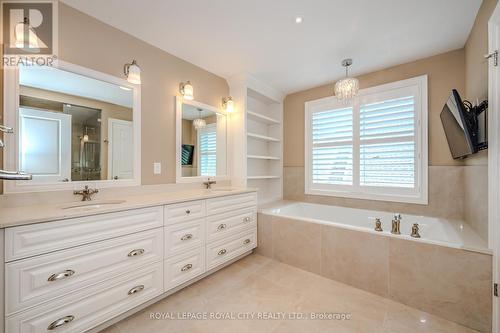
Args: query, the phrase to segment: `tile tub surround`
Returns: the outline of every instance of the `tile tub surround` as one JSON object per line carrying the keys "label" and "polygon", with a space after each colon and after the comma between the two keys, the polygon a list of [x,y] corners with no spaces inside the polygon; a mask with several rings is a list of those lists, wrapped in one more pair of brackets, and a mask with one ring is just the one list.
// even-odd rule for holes
{"label": "tile tub surround", "polygon": [[364,209],[386,211],[397,211],[402,213],[431,216],[439,217],[464,219],[464,205],[465,199],[464,188],[465,184],[464,175],[464,167],[460,166],[429,166],[429,204],[425,205],[398,203],[370,200],[354,199],[328,196],[306,195],[304,189],[304,180],[305,172],[304,167],[284,167],[284,174],[283,193],[284,200],[289,200]]}
{"label": "tile tub surround", "polygon": [[[136,314],[117,323],[101,333],[187,333],[224,332],[299,333],[307,332],[400,333],[432,332],[437,333],[470,333],[477,332],[452,322],[393,301],[259,255],[253,254],[176,293]],[[347,321],[325,320],[176,320],[163,319],[155,320],[150,318],[151,314],[160,313],[229,312],[233,313],[248,312],[268,312],[278,311],[307,313],[314,312],[324,312],[351,313],[351,319]]]}
{"label": "tile tub surround", "polygon": [[[318,224],[258,213],[258,244],[257,253],[284,263],[316,273],[326,277],[408,305],[482,332],[491,332],[491,311],[492,259],[491,255],[383,236],[326,225]],[[285,226],[285,231],[280,230]]]}

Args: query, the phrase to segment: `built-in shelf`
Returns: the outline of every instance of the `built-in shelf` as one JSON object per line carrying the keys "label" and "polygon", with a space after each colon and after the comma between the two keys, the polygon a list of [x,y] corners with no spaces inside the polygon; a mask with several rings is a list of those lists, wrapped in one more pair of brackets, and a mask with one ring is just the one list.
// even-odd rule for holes
{"label": "built-in shelf", "polygon": [[267,136],[253,133],[248,132],[247,135],[248,137],[260,140],[271,142],[280,142],[281,140],[277,138]]}
{"label": "built-in shelf", "polygon": [[265,116],[259,113],[248,110],[247,109],[247,114],[250,119],[262,122],[268,124],[275,125],[280,124],[280,121],[277,120],[267,116]]}
{"label": "built-in shelf", "polygon": [[255,159],[270,160],[280,160],[280,158],[279,157],[271,156],[254,155],[247,155],[247,158],[251,159]]}
{"label": "built-in shelf", "polygon": [[247,179],[250,180],[267,179],[277,179],[281,178],[280,176],[270,175],[262,175],[260,176],[248,176]]}

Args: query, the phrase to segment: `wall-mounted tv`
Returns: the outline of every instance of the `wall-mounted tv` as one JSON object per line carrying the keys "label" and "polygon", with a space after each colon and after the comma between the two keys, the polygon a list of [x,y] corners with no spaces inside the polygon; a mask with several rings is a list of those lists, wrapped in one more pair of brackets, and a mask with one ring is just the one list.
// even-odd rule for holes
{"label": "wall-mounted tv", "polygon": [[182,166],[190,166],[193,164],[194,146],[195,145],[182,144],[182,157],[181,155]]}
{"label": "wall-mounted tv", "polygon": [[457,90],[453,89],[451,94],[448,100],[444,106],[440,115],[443,126],[450,149],[452,155],[454,159],[462,159],[483,149],[487,148],[487,142],[478,143],[478,115],[487,109],[487,101],[484,102],[477,106],[473,106],[470,102],[462,100]]}

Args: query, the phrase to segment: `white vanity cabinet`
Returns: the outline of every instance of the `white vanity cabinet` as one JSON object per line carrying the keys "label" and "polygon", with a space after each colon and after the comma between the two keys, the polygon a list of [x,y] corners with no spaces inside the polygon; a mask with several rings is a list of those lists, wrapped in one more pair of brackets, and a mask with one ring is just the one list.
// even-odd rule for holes
{"label": "white vanity cabinet", "polygon": [[257,198],[255,192],[251,192],[153,207],[127,210],[7,228],[5,230],[5,333],[70,332],[80,333],[90,330],[148,301],[153,302],[212,272],[256,247],[256,232]]}

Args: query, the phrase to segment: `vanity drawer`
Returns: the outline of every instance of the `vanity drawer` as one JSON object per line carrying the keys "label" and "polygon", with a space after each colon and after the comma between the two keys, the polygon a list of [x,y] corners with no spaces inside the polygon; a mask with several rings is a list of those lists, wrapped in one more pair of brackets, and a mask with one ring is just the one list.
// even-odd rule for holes
{"label": "vanity drawer", "polygon": [[30,225],[8,228],[5,232],[5,256],[7,262],[14,260],[42,254],[103,240],[134,233],[163,226],[163,207],[154,207],[103,214]]}
{"label": "vanity drawer", "polygon": [[202,274],[205,272],[205,248],[201,247],[179,256],[166,260],[164,264],[165,287],[165,291],[169,290]]}
{"label": "vanity drawer", "polygon": [[103,282],[121,274],[133,271],[141,266],[163,261],[163,228],[159,228],[100,242],[9,263],[5,265],[6,301],[6,315],[10,314],[85,288],[91,285]]}
{"label": "vanity drawer", "polygon": [[170,205],[165,206],[165,224],[169,225],[189,221],[201,218],[205,216],[205,200],[199,200],[197,201],[193,201]]}
{"label": "vanity drawer", "polygon": [[257,232],[255,227],[254,229],[245,232],[234,236],[228,239],[207,246],[207,271],[212,269],[256,247]]}
{"label": "vanity drawer", "polygon": [[251,193],[248,193],[236,195],[219,197],[206,200],[207,210],[207,215],[212,215],[217,214],[224,213],[230,210],[236,210],[249,207],[257,207],[257,194],[254,192]]}
{"label": "vanity drawer", "polygon": [[165,257],[169,257],[186,251],[191,249],[200,247],[205,245],[205,219],[199,219],[192,222],[172,225],[165,228]]}
{"label": "vanity drawer", "polygon": [[210,242],[222,239],[230,235],[237,234],[247,229],[256,227],[257,215],[256,208],[249,208],[222,214],[215,215],[207,217],[207,242]]}
{"label": "vanity drawer", "polygon": [[[119,277],[104,284],[90,287],[80,292],[76,296],[60,298],[48,303],[6,318],[6,332],[13,333],[43,333],[47,332],[68,333],[80,333],[88,330],[159,295],[163,293],[163,267],[161,261],[131,274]],[[63,322],[65,318],[71,321],[53,330],[48,330],[49,326],[59,320]]]}

